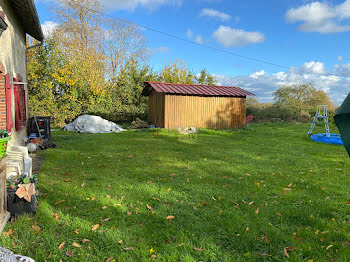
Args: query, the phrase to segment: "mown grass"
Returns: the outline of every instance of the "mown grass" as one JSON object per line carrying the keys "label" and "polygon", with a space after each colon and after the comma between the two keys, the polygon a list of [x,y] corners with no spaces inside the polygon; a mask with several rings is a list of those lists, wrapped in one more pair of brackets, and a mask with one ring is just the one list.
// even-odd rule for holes
{"label": "mown grass", "polygon": [[[349,179],[350,161],[343,147],[311,142],[306,135],[308,124],[275,123],[271,124],[255,124],[242,130],[224,131],[202,130],[199,134],[190,136],[179,135],[175,132],[162,130],[159,136],[153,136],[151,131],[132,131],[116,134],[79,134],[64,132],[54,132],[54,139],[60,147],[41,153],[47,159],[41,170],[38,187],[41,193],[37,215],[33,217],[23,216],[8,224],[1,239],[1,245],[41,261],[105,261],[111,257],[117,261],[249,261],[350,261],[350,225],[349,200]],[[283,253],[285,247],[295,247],[288,251],[289,258]],[[92,232],[92,226],[101,223],[96,230]],[[72,246],[73,242],[80,244],[81,248]],[[61,242],[65,242],[64,248],[58,249]],[[167,216],[174,216],[174,219],[166,220]],[[92,241],[83,243],[83,238]],[[67,257],[66,251],[73,253]],[[6,235],[11,230],[15,233]]]}

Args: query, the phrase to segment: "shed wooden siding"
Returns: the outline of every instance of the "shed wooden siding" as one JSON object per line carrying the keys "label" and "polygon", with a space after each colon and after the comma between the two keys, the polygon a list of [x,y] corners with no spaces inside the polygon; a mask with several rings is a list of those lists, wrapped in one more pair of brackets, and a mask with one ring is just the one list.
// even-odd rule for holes
{"label": "shed wooden siding", "polygon": [[[240,128],[245,125],[246,117],[246,97],[219,97],[197,96],[175,95],[166,94],[164,101],[164,111],[159,114],[164,117],[164,124],[162,127],[173,129],[181,127],[202,127],[218,129],[229,128]],[[154,108],[150,107],[151,114],[158,114],[159,107],[156,111]]]}
{"label": "shed wooden siding", "polygon": [[164,121],[165,99],[165,95],[162,93],[158,93],[153,90],[149,96],[149,111],[148,118],[149,122],[158,127],[164,127]]}

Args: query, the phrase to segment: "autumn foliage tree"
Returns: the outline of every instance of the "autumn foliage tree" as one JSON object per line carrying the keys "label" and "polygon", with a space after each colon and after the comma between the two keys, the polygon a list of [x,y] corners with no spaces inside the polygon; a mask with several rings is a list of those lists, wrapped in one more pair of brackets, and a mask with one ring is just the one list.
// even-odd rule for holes
{"label": "autumn foliage tree", "polygon": [[211,84],[216,81],[205,69],[197,76],[183,62],[177,61],[165,64],[163,68],[157,72],[153,71],[146,63],[150,54],[145,37],[136,25],[104,16],[99,0],[58,0],[53,3],[52,11],[58,26],[46,38],[46,42],[43,46],[28,50],[29,105],[33,113],[53,116],[55,124],[62,125],[71,121],[81,114],[87,113],[100,115],[113,121],[131,121],[137,117],[146,119],[147,109],[147,98],[140,95],[145,81],[153,81],[188,84],[200,83],[205,84]]}
{"label": "autumn foliage tree", "polygon": [[303,83],[305,84],[298,85],[284,86],[280,88],[274,92],[275,105],[282,106],[292,108],[299,110],[310,110],[314,109],[319,105],[327,105],[329,109],[334,110],[335,107],[333,103],[325,92],[314,87],[312,83]]}

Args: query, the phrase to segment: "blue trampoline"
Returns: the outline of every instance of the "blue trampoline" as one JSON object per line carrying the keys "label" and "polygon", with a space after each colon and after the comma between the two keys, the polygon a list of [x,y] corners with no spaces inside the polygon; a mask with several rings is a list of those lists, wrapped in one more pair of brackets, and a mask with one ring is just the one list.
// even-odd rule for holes
{"label": "blue trampoline", "polygon": [[326,133],[323,134],[319,134],[311,135],[311,140],[313,140],[315,142],[320,142],[329,144],[342,145],[343,145],[343,143],[342,139],[340,135],[331,133],[328,137]]}

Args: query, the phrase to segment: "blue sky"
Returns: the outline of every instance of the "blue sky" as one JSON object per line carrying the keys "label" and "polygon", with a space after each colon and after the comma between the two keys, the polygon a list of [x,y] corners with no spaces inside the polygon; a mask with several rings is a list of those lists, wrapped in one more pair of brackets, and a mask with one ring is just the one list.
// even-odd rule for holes
{"label": "blue sky", "polygon": [[[338,105],[350,91],[350,55],[349,51],[350,35],[350,0],[320,2],[303,0],[270,0],[266,1],[256,0],[136,0],[101,0],[109,14],[195,42],[242,55],[273,63],[295,68],[294,70],[269,65],[223,53],[175,39],[147,30],[141,30],[146,35],[149,47],[153,54],[149,62],[156,70],[171,60],[183,60],[193,71],[198,72],[203,68],[216,75],[220,84],[227,85],[239,86],[255,93],[261,102],[272,102],[272,92],[282,85],[312,81],[316,87],[327,92]],[[37,0],[36,3],[40,19],[45,28],[52,26],[53,19],[50,14],[48,7],[53,0]]]}

